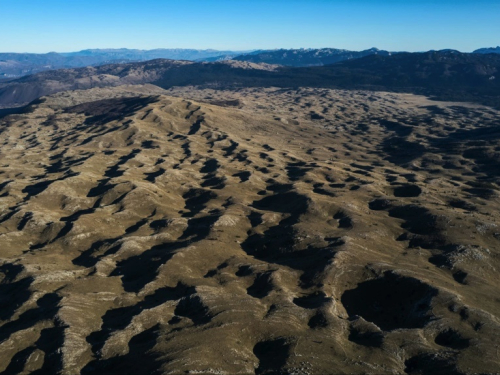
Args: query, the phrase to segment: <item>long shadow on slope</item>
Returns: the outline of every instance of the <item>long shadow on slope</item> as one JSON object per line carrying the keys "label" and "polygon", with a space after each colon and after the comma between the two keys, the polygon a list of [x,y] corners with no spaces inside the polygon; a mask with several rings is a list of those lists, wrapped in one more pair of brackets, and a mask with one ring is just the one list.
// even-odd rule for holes
{"label": "long shadow on slope", "polygon": [[[66,109],[65,113],[75,113],[79,114],[83,113],[87,117],[83,123],[75,128],[75,130],[93,134],[82,141],[80,145],[87,144],[97,137],[119,130],[124,130],[128,128],[131,122],[130,120],[123,123],[117,126],[107,127],[102,126],[113,121],[121,121],[128,117],[133,115],[138,111],[147,106],[158,101],[158,97],[151,96],[147,97],[119,98],[107,99],[80,104]],[[52,148],[58,144],[63,138],[56,139]]]}
{"label": "long shadow on slope", "polygon": [[155,246],[139,254],[118,262],[116,268],[111,272],[110,276],[121,276],[122,283],[124,288],[127,292],[139,292],[143,287],[156,278],[159,267],[169,261],[178,249],[187,246],[187,240],[186,242],[170,243]]}
{"label": "long shadow on slope", "polygon": [[0,342],[9,338],[12,333],[27,329],[33,326],[40,321],[52,319],[59,309],[58,304],[62,298],[54,293],[48,293],[40,298],[37,302],[37,307],[23,312],[16,320],[5,323],[4,325],[0,327]]}
{"label": "long shadow on slope", "polygon": [[[78,257],[73,259],[72,263],[79,266],[87,267],[91,267],[95,265],[99,260],[109,255],[114,254],[121,248],[121,244],[114,244],[124,236],[120,236],[118,237],[105,239],[96,241],[86,250],[82,252]],[[141,227],[147,223],[150,217],[154,216],[156,210],[154,210],[152,214],[147,218],[141,219],[133,225],[127,228],[125,231],[126,234],[134,233],[136,231]]]}
{"label": "long shadow on slope", "polygon": [[384,153],[385,159],[394,164],[399,165],[404,165],[420,157],[425,153],[428,152],[428,149],[420,143],[411,142],[407,140],[402,137],[397,136],[393,136],[388,138],[383,141],[382,145],[382,149]]}
{"label": "long shadow on slope", "polygon": [[39,249],[45,246],[50,243],[52,243],[65,236],[71,231],[75,223],[80,217],[84,215],[88,215],[94,213],[97,208],[99,207],[101,199],[98,199],[91,208],[81,210],[76,212],[69,216],[60,218],[60,222],[64,222],[64,225],[54,238],[49,241],[45,243],[41,243],[34,245],[30,246],[30,251]]}
{"label": "long shadow on slope", "polygon": [[290,354],[291,346],[284,338],[279,338],[274,340],[263,341],[256,344],[253,349],[253,353],[259,359],[259,365],[255,372],[256,375],[265,374],[277,374],[281,373],[281,368],[285,365]]}
{"label": "long shadow on slope", "polygon": [[154,247],[139,254],[118,262],[116,267],[109,276],[121,276],[124,289],[129,292],[138,292],[147,284],[155,279],[160,267],[171,259],[175,252],[180,249],[202,240],[207,237],[210,232],[211,227],[220,217],[220,212],[212,212],[211,215],[198,218],[191,218],[188,222],[188,226],[176,242],[165,243]]}
{"label": "long shadow on slope", "polygon": [[104,176],[110,178],[119,177],[123,175],[124,171],[119,170],[120,166],[124,164],[128,161],[135,157],[142,150],[138,149],[133,149],[129,154],[122,156],[118,159],[118,162],[114,165],[110,167],[105,171]]}
{"label": "long shadow on slope", "polygon": [[29,289],[33,281],[34,281],[32,277],[27,277],[15,282],[5,282],[8,280],[4,280],[0,285],[0,320],[6,320],[10,319],[17,309],[23,305],[27,301],[28,301],[32,293]]}
{"label": "long shadow on slope", "polygon": [[269,228],[263,234],[255,233],[250,235],[241,245],[242,249],[248,254],[265,261],[285,265],[292,268],[303,271],[301,278],[303,286],[310,286],[313,282],[314,277],[322,271],[335,254],[335,248],[342,245],[343,241],[339,239],[332,239],[330,245],[324,248],[317,248],[311,247],[300,251],[294,249],[296,232],[293,226],[299,222],[300,216],[306,213],[309,205],[309,200],[306,196],[290,191],[278,191],[278,193],[253,202],[253,207],[262,210],[282,213],[289,215],[277,225]]}
{"label": "long shadow on slope", "polygon": [[414,278],[401,276],[391,272],[385,272],[383,277],[362,282],[354,289],[348,290],[343,293],[341,301],[350,317],[358,315],[368,321],[374,323],[383,330],[388,331],[403,328],[421,328],[433,318],[428,314],[431,300],[437,293],[436,289]]}
{"label": "long shadow on slope", "polygon": [[129,349],[127,354],[106,359],[101,360],[97,359],[89,363],[82,369],[81,374],[107,374],[128,375],[147,374],[152,375],[161,373],[161,363],[159,359],[160,354],[153,351],[155,345],[159,336],[160,325],[158,324],[132,337],[128,344]]}
{"label": "long shadow on slope", "polygon": [[301,177],[305,176],[308,171],[312,169],[312,168],[307,166],[307,163],[306,163],[302,161],[297,161],[299,162],[288,163],[286,167],[285,168],[287,172],[288,178],[292,181],[296,181],[300,179]]}
{"label": "long shadow on slope", "polygon": [[11,282],[24,270],[23,266],[19,264],[6,263],[0,266],[0,272],[3,276],[1,281],[2,283]]}
{"label": "long shadow on slope", "polygon": [[60,324],[58,320],[54,319],[59,309],[58,304],[62,298],[54,293],[48,293],[40,298],[37,302],[37,307],[29,310],[21,314],[17,320],[9,322],[0,327],[0,342],[9,338],[13,333],[25,330],[35,326],[37,323],[48,320],[54,320],[55,327],[43,329],[39,338],[33,345],[19,352],[12,358],[10,363],[3,374],[15,374],[22,371],[30,355],[37,349],[42,350],[45,354],[42,368],[32,373],[39,374],[58,373],[62,368],[62,354],[61,350],[64,340],[64,331],[66,327]]}
{"label": "long shadow on slope", "polygon": [[188,295],[180,300],[174,312],[175,315],[189,318],[193,323],[195,325],[202,325],[208,323],[212,320],[212,316],[210,315],[208,307],[204,304],[201,298],[197,295]]}
{"label": "long shadow on slope", "polygon": [[213,189],[220,189],[224,188],[225,184],[225,177],[217,177],[217,172],[220,166],[216,159],[208,159],[200,170],[200,173],[205,173],[205,176],[203,178],[204,181],[201,184],[202,187],[209,187]]}
{"label": "long shadow on slope", "polygon": [[149,105],[158,101],[160,97],[151,96],[147,97],[118,98],[110,99],[106,99],[80,104],[72,107],[66,108],[65,112],[70,113],[83,114],[88,117],[83,124],[88,125],[100,125],[108,123],[112,121],[121,120],[136,113],[139,110]]}
{"label": "long shadow on slope", "polygon": [[[497,147],[497,142],[500,137],[500,130],[494,120],[483,119],[481,127],[476,127],[472,129],[458,129],[449,133],[444,137],[427,137],[426,141],[429,143],[429,148],[419,143],[409,141],[405,138],[411,134],[412,127],[401,123],[384,120],[379,120],[380,124],[390,131],[394,131],[396,134],[385,139],[382,144],[382,149],[385,154],[387,160],[398,165],[404,165],[422,156],[426,153],[431,151],[442,155],[461,155],[466,159],[470,159],[474,161],[473,171],[496,177],[500,176],[500,172],[498,165],[500,158]],[[432,118],[418,118],[418,123],[431,129],[432,127]]]}
{"label": "long shadow on slope", "polygon": [[257,274],[253,283],[250,287],[247,288],[247,293],[251,296],[255,298],[259,298],[260,299],[265,297],[273,290],[272,279],[272,272],[265,272],[263,273],[259,273]]}
{"label": "long shadow on slope", "polygon": [[[4,117],[11,115],[21,114],[25,113],[26,107],[27,106],[22,106],[24,107],[6,108],[0,109],[0,119],[2,119]],[[1,135],[1,130],[0,133]]]}
{"label": "long shadow on slope", "polygon": [[191,212],[182,214],[183,217],[193,217],[204,209],[207,203],[211,200],[217,198],[217,194],[209,190],[192,188],[182,196],[185,200],[185,208]]}
{"label": "long shadow on slope", "polygon": [[0,191],[1,191],[9,184],[15,180],[6,180],[1,183],[0,184]]}
{"label": "long shadow on slope", "polygon": [[9,364],[6,368],[1,374],[4,375],[17,375],[22,373],[27,362],[29,358],[37,348],[33,346],[30,346],[16,353],[12,358]]}
{"label": "long shadow on slope", "polygon": [[230,144],[230,146],[221,149],[225,152],[223,155],[224,157],[228,157],[232,155],[239,145],[240,144],[232,140],[229,140]]}
{"label": "long shadow on slope", "polygon": [[150,182],[154,183],[156,182],[156,178],[164,174],[166,171],[165,169],[160,167],[156,172],[145,173],[146,176],[145,180]]}
{"label": "long shadow on slope", "polygon": [[433,214],[425,208],[414,205],[406,205],[392,208],[389,212],[389,216],[405,220],[401,227],[408,230],[396,239],[399,241],[409,241],[409,248],[415,248],[420,247],[428,249],[437,249],[442,251],[446,251],[450,244],[445,234],[448,225],[446,216]]}
{"label": "long shadow on slope", "polygon": [[470,347],[470,339],[463,337],[458,331],[449,328],[441,332],[437,335],[435,339],[435,343],[441,346],[453,349],[461,350]]}
{"label": "long shadow on slope", "polygon": [[47,328],[42,330],[39,338],[35,344],[37,348],[44,352],[44,363],[40,369],[32,372],[31,374],[37,375],[54,374],[60,373],[63,368],[63,354],[62,350],[65,339],[65,330],[67,326],[62,325],[59,321],[55,321],[56,325],[51,328]]}
{"label": "long shadow on slope", "polygon": [[[45,171],[50,174],[55,173],[59,173],[66,172],[69,168],[80,165],[94,155],[93,153],[89,153],[79,158],[74,159],[71,157],[62,157],[54,162],[49,166],[45,167]],[[51,156],[51,160],[55,160],[52,158]],[[60,155],[55,155],[58,156]]]}
{"label": "long shadow on slope", "polygon": [[[127,122],[122,125],[106,128],[100,128],[96,125],[93,129],[85,129],[85,125],[80,126],[75,128],[75,130],[80,131],[85,131],[94,134],[81,141],[80,146],[84,145],[89,143],[96,138],[120,130],[125,130],[130,126]],[[54,150],[61,139],[55,143],[51,148],[51,150]],[[99,130],[99,133],[94,131]]]}
{"label": "long shadow on slope", "polygon": [[28,201],[31,197],[36,196],[44,191],[53,183],[57,181],[61,181],[73,177],[78,176],[80,172],[73,172],[69,169],[62,177],[52,180],[48,180],[39,182],[31,185],[28,185],[21,191],[26,194],[24,201]]}
{"label": "long shadow on slope", "polygon": [[378,121],[381,126],[390,131],[391,131],[395,132],[398,137],[405,137],[411,134],[412,130],[412,127],[407,125],[400,122],[387,120],[388,119],[379,119]]}
{"label": "long shadow on slope", "polygon": [[204,117],[203,116],[199,116],[197,120],[192,124],[188,133],[188,135],[193,135],[197,133],[200,130],[202,122],[204,121]]}
{"label": "long shadow on slope", "polygon": [[116,163],[112,166],[108,167],[104,174],[105,178],[101,179],[98,184],[89,190],[87,197],[97,197],[101,196],[116,186],[118,184],[110,183],[112,178],[119,177],[123,175],[124,171],[118,169],[128,161],[134,158],[142,150],[138,149],[133,149],[129,154],[121,156]]}
{"label": "long shadow on slope", "polygon": [[429,375],[438,375],[442,374],[455,375],[463,375],[464,373],[458,370],[457,365],[456,353],[450,352],[438,353],[440,354],[426,353],[419,354],[405,361],[405,373],[411,375],[420,375],[424,374]]}
{"label": "long shadow on slope", "polygon": [[404,220],[400,227],[408,231],[396,239],[404,242],[408,239],[410,248],[420,247],[428,249],[443,249],[448,244],[446,238],[443,234],[443,231],[446,227],[446,218],[444,217],[432,214],[427,208],[412,204],[410,205],[393,206],[391,201],[384,199],[375,199],[369,203],[370,210],[388,210],[389,216]]}
{"label": "long shadow on slope", "polygon": [[168,301],[174,301],[195,293],[195,288],[178,283],[176,287],[165,287],[155,290],[153,294],[148,295],[141,301],[135,305],[108,310],[102,318],[102,325],[100,331],[96,331],[90,334],[86,339],[92,346],[93,355],[98,355],[108,338],[116,331],[122,330],[130,324],[135,316],[139,315],[142,311],[160,306]]}
{"label": "long shadow on slope", "polygon": [[[101,240],[94,242],[88,249],[84,251],[76,258],[72,260],[72,263],[76,265],[86,267],[90,267],[94,266],[100,259],[108,255],[116,253],[119,249],[120,245],[111,246],[122,237],[118,237],[116,238]],[[101,255],[95,256],[94,254],[99,251],[106,249],[106,251]]]}
{"label": "long shadow on slope", "polygon": [[18,212],[21,210],[17,207],[9,207],[10,212],[5,213],[0,219],[0,223],[7,221]]}
{"label": "long shadow on slope", "polygon": [[398,121],[393,121],[385,119],[379,119],[378,121],[380,125],[394,134],[385,139],[382,143],[382,151],[384,152],[384,156],[386,160],[397,165],[403,165],[408,163],[423,155],[427,151],[426,147],[419,143],[411,142],[406,139],[412,132],[412,126]]}
{"label": "long shadow on slope", "polygon": [[500,171],[498,167],[500,160],[500,155],[498,148],[498,141],[500,138],[500,130],[497,123],[492,122],[491,125],[472,129],[459,129],[452,133],[445,139],[438,139],[434,140],[433,145],[443,154],[460,154],[466,159],[474,160],[474,165],[473,170],[478,173],[483,173],[490,177],[500,177]]}
{"label": "long shadow on slope", "polygon": [[100,182],[95,186],[88,191],[87,197],[96,197],[100,196],[104,194],[108,191],[110,190],[118,184],[109,183],[111,179],[112,178],[106,178],[98,181]]}
{"label": "long shadow on slope", "polygon": [[254,234],[248,237],[240,246],[249,254],[258,258],[275,259],[281,259],[282,255],[291,251],[295,242],[294,239],[295,231],[293,227],[299,220],[300,216],[306,212],[308,207],[309,202],[307,197],[294,192],[281,192],[272,196],[268,196],[258,201],[253,201],[253,207],[262,210],[289,214],[288,217],[280,221],[279,225],[271,227],[263,234]]}

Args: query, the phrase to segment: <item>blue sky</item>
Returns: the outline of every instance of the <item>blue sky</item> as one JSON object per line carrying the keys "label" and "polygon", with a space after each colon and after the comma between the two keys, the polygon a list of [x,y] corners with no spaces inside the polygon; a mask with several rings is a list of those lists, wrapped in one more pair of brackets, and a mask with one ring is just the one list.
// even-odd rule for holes
{"label": "blue sky", "polygon": [[142,49],[165,48],[206,48],[238,50],[284,48],[331,47],[358,50],[374,47],[395,51],[401,50],[416,51],[451,48],[467,52],[482,47],[500,45],[500,0],[276,0],[48,0],[0,0],[0,52],[65,52],[91,48],[137,48]]}

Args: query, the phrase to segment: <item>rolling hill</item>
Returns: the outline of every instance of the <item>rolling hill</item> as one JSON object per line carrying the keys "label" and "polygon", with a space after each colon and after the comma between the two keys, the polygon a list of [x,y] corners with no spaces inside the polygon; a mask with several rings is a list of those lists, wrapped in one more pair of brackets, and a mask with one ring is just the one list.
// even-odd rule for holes
{"label": "rolling hill", "polygon": [[[305,374],[491,374],[498,371],[500,236],[499,111],[476,104],[432,101],[413,94],[315,88],[237,88],[230,90],[184,86],[164,90],[151,85],[124,85],[64,92],[42,97],[17,113],[0,117],[0,249],[0,372],[7,374]],[[161,61],[150,71],[133,64],[111,72],[125,80],[155,72],[161,77],[199,64]],[[207,64],[226,73],[244,68]],[[270,70],[245,69],[249,73],[283,74]]]}
{"label": "rolling hill", "polygon": [[181,60],[201,60],[213,57],[230,55],[233,56],[241,54],[243,52],[208,50],[184,49],[161,49],[147,50],[127,49],[124,48],[120,49],[89,49],[76,52],[62,53],[57,53],[53,52],[45,54],[23,53],[0,53],[0,77],[9,78],[15,78],[43,71],[65,68],[74,68],[92,66],[96,66],[113,63],[123,63],[137,61],[145,61],[159,58]]}
{"label": "rolling hill", "polygon": [[362,57],[370,55],[381,55],[386,56],[391,54],[390,52],[381,50],[374,48],[362,51],[352,51],[340,49],[327,48],[321,49],[283,49],[267,51],[256,51],[251,54],[247,54],[234,57],[233,60],[246,61],[257,63],[264,63],[298,67],[311,66],[318,66],[327,65],[346,60],[356,59]]}
{"label": "rolling hill", "polygon": [[500,53],[500,46],[496,46],[498,47],[483,48],[475,50],[473,53],[487,54],[494,53]]}
{"label": "rolling hill", "polygon": [[179,86],[200,85],[223,88],[236,87],[312,87],[383,90],[405,92],[430,95],[445,100],[473,101],[494,106],[500,106],[500,80],[497,75],[500,70],[500,54],[464,54],[452,51],[435,51],[423,53],[401,53],[389,56],[371,55],[326,66],[294,68],[242,61],[224,61],[212,63],[200,63],[159,59],[145,62],[122,64],[114,64],[96,67],[50,71],[0,83],[0,106],[7,107],[25,104],[41,96],[61,91],[132,84],[150,83],[165,88]]}

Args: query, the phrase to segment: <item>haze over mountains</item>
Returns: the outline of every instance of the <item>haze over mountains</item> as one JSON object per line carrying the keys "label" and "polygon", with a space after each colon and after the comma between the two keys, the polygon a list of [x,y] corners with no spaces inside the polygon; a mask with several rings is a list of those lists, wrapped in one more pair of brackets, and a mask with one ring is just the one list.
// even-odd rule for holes
{"label": "haze over mountains", "polygon": [[[89,49],[76,52],[62,53],[53,52],[45,54],[21,53],[0,53],[0,79],[15,78],[47,70],[96,66],[105,64],[144,61],[161,58],[181,60],[213,62],[232,59],[257,63],[277,64],[287,66],[294,66],[298,67],[327,65],[346,60],[354,59],[370,55],[376,55],[387,56],[395,53],[374,48],[361,51],[353,51],[332,48],[310,49],[288,49],[241,51],[230,51],[186,49],[164,49],[142,50],[121,48],[123,49]],[[500,47],[495,48],[485,48],[474,51],[473,53],[500,53]]]}
{"label": "haze over mountains", "polygon": [[[0,339],[0,374],[120,375],[201,374],[299,375],[348,374],[467,375],[498,374],[500,323],[500,55],[495,48],[463,53],[452,49],[417,53],[370,50],[308,49],[240,52],[205,50],[89,50],[66,54],[8,55],[3,63],[22,75],[0,81]],[[23,76],[31,68],[44,70]]]}
{"label": "haze over mountains", "polygon": [[446,100],[468,100],[495,106],[500,106],[500,54],[466,54],[455,51],[435,51],[422,53],[374,54],[329,65],[310,67],[291,67],[232,60],[208,63],[159,59],[142,62],[48,71],[0,83],[0,106],[6,108],[25,104],[41,96],[65,90],[83,89],[131,84],[151,83],[166,88],[177,86],[202,85],[210,87],[230,88],[255,87],[313,87],[354,89],[388,90],[416,93],[422,93]]}
{"label": "haze over mountains", "polygon": [[186,49],[163,49],[145,50],[129,49],[123,48],[121,49],[89,49],[76,52],[62,53],[53,52],[45,54],[21,53],[0,53],[0,77],[9,78],[14,78],[46,70],[92,66],[113,63],[150,60],[160,58],[179,60],[199,60],[217,56],[226,55],[236,56],[245,52]]}
{"label": "haze over mountains", "polygon": [[473,53],[481,53],[483,54],[496,53],[500,54],[500,46],[496,46],[498,47],[487,48],[483,48],[475,50]]}
{"label": "haze over mountains", "polygon": [[308,66],[316,66],[327,65],[346,60],[354,59],[370,55],[389,55],[392,53],[374,48],[358,52],[339,49],[327,48],[322,49],[296,49],[290,50],[286,49],[282,49],[270,51],[255,52],[249,55],[234,56],[234,60],[247,61],[257,63],[265,63],[299,67]]}

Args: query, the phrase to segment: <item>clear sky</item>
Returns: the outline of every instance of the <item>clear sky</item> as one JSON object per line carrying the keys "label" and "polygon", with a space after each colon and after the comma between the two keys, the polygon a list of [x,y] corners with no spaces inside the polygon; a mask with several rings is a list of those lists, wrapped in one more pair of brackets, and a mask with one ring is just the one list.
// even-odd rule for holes
{"label": "clear sky", "polygon": [[468,52],[478,48],[500,45],[500,0],[125,0],[0,0],[0,52],[67,52],[90,48],[136,48],[140,49],[169,48],[223,49],[232,50],[287,48],[314,48],[329,47],[359,50],[374,47],[394,51],[417,51],[450,48]]}

